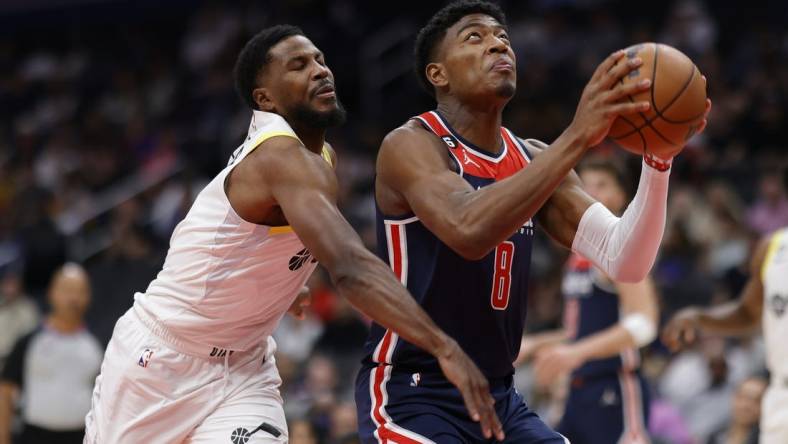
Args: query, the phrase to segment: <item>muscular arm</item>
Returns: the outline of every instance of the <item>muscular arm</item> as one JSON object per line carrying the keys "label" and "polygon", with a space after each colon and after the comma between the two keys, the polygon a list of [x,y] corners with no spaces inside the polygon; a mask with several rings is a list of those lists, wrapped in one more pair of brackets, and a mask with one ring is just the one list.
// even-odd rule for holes
{"label": "muscular arm", "polygon": [[[384,263],[365,248],[360,238],[336,207],[337,185],[335,173],[320,156],[306,150],[297,140],[286,137],[274,137],[245,158],[236,168],[232,176],[235,181],[247,183],[242,189],[253,190],[255,196],[237,199],[238,203],[259,201],[264,207],[272,201],[280,207],[288,222],[303,243],[328,271],[339,294],[345,297],[358,309],[385,327],[390,328],[400,336],[436,357],[444,373],[462,392],[471,417],[480,421],[485,435],[490,438],[494,432],[500,441],[504,436],[499,422],[492,408],[493,402],[486,379],[455,342],[436,325]],[[240,215],[245,212],[243,208],[236,208]]]}
{"label": "muscular arm", "polygon": [[584,153],[586,147],[581,139],[568,132],[557,139],[551,149],[535,160],[527,167],[508,178],[477,190],[452,170],[446,149],[440,140],[412,121],[388,135],[382,144],[377,163],[378,183],[387,192],[397,194],[395,199],[407,202],[402,212],[411,210],[428,229],[459,254],[468,259],[480,259],[509,237],[536,213]]}
{"label": "muscular arm", "polygon": [[237,167],[236,176],[252,171],[282,210],[288,222],[304,244],[329,273],[338,291],[360,310],[386,327],[395,330],[405,339],[433,354],[439,354],[451,340],[431,320],[393,275],[389,267],[366,249],[357,234],[336,207],[337,191],[336,175],[324,160],[301,147],[299,142],[292,138],[278,137],[266,142]]}
{"label": "muscular arm", "polygon": [[760,241],[750,261],[750,276],[738,300],[733,301],[707,308],[691,307],[681,310],[667,324],[663,332],[663,339],[668,346],[675,350],[681,347],[682,342],[689,343],[695,341],[695,330],[699,329],[705,332],[722,335],[742,335],[750,333],[760,325],[763,310],[764,290],[761,278],[761,271],[765,258],[770,238],[768,237]]}
{"label": "muscular arm", "polygon": [[644,164],[637,193],[621,217],[617,217],[586,193],[578,176],[573,171],[551,197],[537,217],[540,224],[558,243],[583,255],[615,280],[621,282],[638,282],[644,279],[653,265],[663,234],[666,215],[668,180],[668,172],[660,172]]}

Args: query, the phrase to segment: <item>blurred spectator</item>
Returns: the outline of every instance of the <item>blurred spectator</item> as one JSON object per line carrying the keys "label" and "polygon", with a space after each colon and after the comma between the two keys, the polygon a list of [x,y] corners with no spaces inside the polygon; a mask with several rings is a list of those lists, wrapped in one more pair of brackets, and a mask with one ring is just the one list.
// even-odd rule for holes
{"label": "blurred spectator", "polygon": [[84,418],[91,405],[92,390],[102,359],[102,349],[95,337],[84,329],[83,317],[90,301],[90,288],[87,274],[82,267],[69,262],[54,274],[49,291],[51,311],[40,329],[24,337],[17,342],[8,358],[0,379],[0,443],[9,444],[13,406],[18,394],[21,399],[23,424],[19,444],[53,443],[81,443],[84,435]]}
{"label": "blurred spectator", "polygon": [[4,326],[0,330],[0,371],[3,367],[6,359],[18,339],[32,331],[38,323],[39,313],[34,303],[24,294],[20,276],[14,271],[8,270],[0,278],[0,325]]}
{"label": "blurred spectator", "polygon": [[319,443],[315,429],[309,421],[305,419],[300,419],[296,420],[291,420],[288,425],[289,439],[289,444],[319,444]]}
{"label": "blurred spectator", "polygon": [[749,208],[747,215],[748,223],[752,229],[762,236],[770,233],[781,227],[788,225],[788,198],[782,182],[782,176],[776,171],[769,171],[761,178],[759,186],[759,194],[758,198],[753,206]]}
{"label": "blurred spectator", "polygon": [[737,388],[732,401],[732,414],[731,421],[709,437],[708,444],[758,444],[761,401],[769,382],[762,377],[756,376],[743,380]]}

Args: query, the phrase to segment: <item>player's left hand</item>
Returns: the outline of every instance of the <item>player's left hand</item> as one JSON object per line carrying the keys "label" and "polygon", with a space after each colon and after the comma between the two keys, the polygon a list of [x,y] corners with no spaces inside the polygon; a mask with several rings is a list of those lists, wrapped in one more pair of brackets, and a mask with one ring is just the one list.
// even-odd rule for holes
{"label": "player's left hand", "polygon": [[537,384],[545,386],[549,385],[559,377],[574,370],[582,364],[582,357],[571,345],[559,344],[554,346],[542,348],[537,352],[534,367]]}
{"label": "player's left hand", "polygon": [[311,303],[311,294],[309,288],[305,286],[301,288],[295,300],[292,304],[288,310],[288,313],[294,317],[300,320],[305,319],[306,315],[306,309]]}

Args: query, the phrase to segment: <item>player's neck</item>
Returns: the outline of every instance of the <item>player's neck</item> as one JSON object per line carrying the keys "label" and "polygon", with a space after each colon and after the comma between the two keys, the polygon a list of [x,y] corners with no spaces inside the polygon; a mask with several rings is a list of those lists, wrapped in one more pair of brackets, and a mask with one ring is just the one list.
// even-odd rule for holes
{"label": "player's neck", "polygon": [[69,316],[60,316],[56,314],[51,314],[47,319],[47,325],[51,328],[60,333],[66,334],[75,332],[79,330],[83,327],[83,322],[81,318],[76,318]]}
{"label": "player's neck", "polygon": [[453,129],[465,139],[480,148],[491,153],[498,154],[502,148],[501,127],[503,107],[494,106],[481,109],[473,107],[455,100],[446,100],[439,103],[437,109],[446,119]]}
{"label": "player's neck", "polygon": [[325,129],[320,129],[303,125],[291,124],[293,130],[307,149],[317,154],[321,154],[325,141]]}

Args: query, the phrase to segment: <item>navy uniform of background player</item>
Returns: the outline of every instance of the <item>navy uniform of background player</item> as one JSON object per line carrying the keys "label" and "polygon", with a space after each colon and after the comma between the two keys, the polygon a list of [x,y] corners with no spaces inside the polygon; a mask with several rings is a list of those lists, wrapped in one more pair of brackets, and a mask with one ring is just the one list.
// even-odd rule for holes
{"label": "navy uniform of background player", "polygon": [[[533,218],[558,242],[588,257],[609,275],[619,280],[638,281],[645,277],[653,263],[664,227],[668,173],[651,167],[655,159],[645,160],[637,195],[620,219],[588,195],[571,169],[589,148],[602,142],[616,116],[648,109],[649,103],[619,101],[628,94],[648,88],[649,82],[617,86],[618,80],[643,62],[637,58],[613,67],[623,54],[619,50],[600,64],[582,94],[573,122],[550,146],[533,141],[526,144],[501,126],[502,110],[516,90],[515,56],[509,44],[504,15],[498,7],[486,2],[468,1],[451,3],[436,14],[420,32],[416,42],[416,67],[420,80],[438,101],[437,110],[413,118],[387,135],[378,154],[375,196],[378,209],[379,253],[433,319],[455,338],[488,377],[496,408],[507,442],[564,442],[564,438],[543,424],[512,387],[513,362],[518,354],[525,313]],[[472,423],[455,392],[438,373],[434,361],[388,330],[374,324],[366,347],[368,354],[357,379],[356,394],[361,442],[442,443],[486,442],[492,437]]]}
{"label": "navy uniform of background player", "polygon": [[[613,282],[589,261],[578,254],[573,254],[568,260],[562,286],[565,301],[564,329],[530,336],[524,340],[519,362],[535,354],[535,366],[537,381],[542,384],[550,384],[557,378],[571,372],[569,392],[563,417],[557,429],[575,444],[647,443],[648,393],[645,381],[639,374],[639,354],[637,347],[650,343],[655,338],[658,317],[657,300],[653,285],[649,278],[639,283],[627,284]],[[621,169],[609,161],[600,160],[585,164],[580,170],[580,176],[587,191],[617,214],[622,211],[626,202],[626,181]]]}

